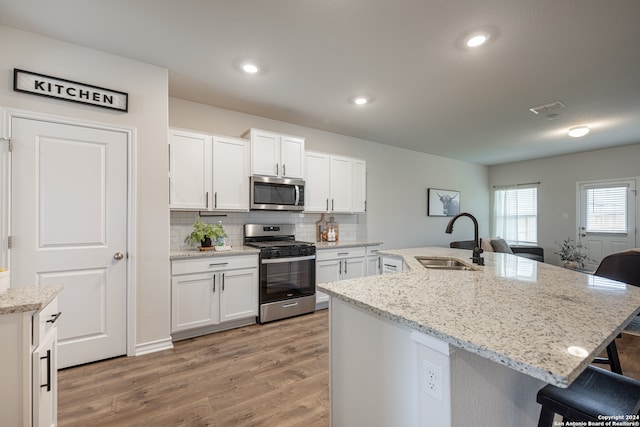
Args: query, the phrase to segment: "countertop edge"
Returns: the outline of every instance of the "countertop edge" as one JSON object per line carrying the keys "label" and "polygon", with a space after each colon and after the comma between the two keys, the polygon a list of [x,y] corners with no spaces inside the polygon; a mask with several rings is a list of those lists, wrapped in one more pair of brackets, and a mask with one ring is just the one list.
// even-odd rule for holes
{"label": "countertop edge", "polygon": [[0,296],[0,315],[21,313],[40,310],[52,301],[63,289],[63,285],[47,285],[42,287],[37,287],[11,288],[5,293]]}

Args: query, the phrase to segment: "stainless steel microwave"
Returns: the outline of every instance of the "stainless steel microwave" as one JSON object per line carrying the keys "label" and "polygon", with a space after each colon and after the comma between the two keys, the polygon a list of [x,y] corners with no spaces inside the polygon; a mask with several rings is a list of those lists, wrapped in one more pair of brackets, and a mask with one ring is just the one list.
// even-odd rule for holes
{"label": "stainless steel microwave", "polygon": [[279,178],[262,176],[252,176],[250,182],[251,182],[250,189],[250,208],[254,210],[279,210],[300,211],[304,210],[304,188],[305,184],[304,180],[300,179]]}

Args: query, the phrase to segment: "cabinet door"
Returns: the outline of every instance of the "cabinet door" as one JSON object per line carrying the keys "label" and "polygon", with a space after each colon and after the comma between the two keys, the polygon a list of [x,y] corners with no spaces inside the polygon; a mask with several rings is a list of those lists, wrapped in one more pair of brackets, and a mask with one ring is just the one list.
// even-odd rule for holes
{"label": "cabinet door", "polygon": [[330,194],[331,192],[330,208],[331,212],[350,213],[352,208],[351,192],[352,180],[352,163],[350,158],[330,156]]}
{"label": "cabinet door", "polygon": [[256,130],[251,130],[251,174],[255,175],[274,176],[279,176],[281,165],[279,164],[280,152],[280,139],[279,135],[267,132]]}
{"label": "cabinet door", "polygon": [[369,276],[381,274],[381,257],[379,256],[368,256],[367,259],[367,268],[366,275]]}
{"label": "cabinet door", "polygon": [[345,279],[361,278],[365,276],[366,267],[365,258],[361,257],[362,258],[350,258],[342,260],[342,275],[341,279]]}
{"label": "cabinet door", "polygon": [[[336,260],[316,261],[316,283],[326,283],[335,281],[339,280],[339,271],[341,260],[334,259]],[[322,292],[316,291],[316,304],[327,301],[329,300],[329,296]]]}
{"label": "cabinet door", "polygon": [[258,316],[258,283],[257,268],[231,271],[226,271],[220,274],[221,278],[220,317],[221,322],[244,318]]}
{"label": "cabinet door", "polygon": [[354,213],[362,213],[366,212],[366,161],[355,159],[352,162],[352,209]]}
{"label": "cabinet door", "polygon": [[216,210],[249,211],[249,146],[246,140],[234,138],[213,137],[213,196],[212,209]]}
{"label": "cabinet door", "polygon": [[169,136],[170,209],[193,209],[204,210],[209,208],[209,199],[211,192],[211,184],[212,140],[211,136],[179,130],[170,130]]}
{"label": "cabinet door", "polygon": [[57,327],[53,327],[46,335],[39,345],[32,354],[32,402],[33,426],[47,426],[49,427],[57,425]]}
{"label": "cabinet door", "polygon": [[175,332],[219,323],[219,307],[220,277],[219,273],[206,273],[204,274],[190,274],[172,277],[172,332]]}
{"label": "cabinet door", "polygon": [[305,211],[310,212],[328,212],[329,208],[330,190],[330,167],[329,156],[322,153],[306,152],[305,157],[306,162],[305,169]]}
{"label": "cabinet door", "polygon": [[304,178],[305,174],[304,172],[305,160],[304,139],[285,135],[282,135],[280,141],[280,153],[281,169],[280,174],[282,177],[293,178]]}

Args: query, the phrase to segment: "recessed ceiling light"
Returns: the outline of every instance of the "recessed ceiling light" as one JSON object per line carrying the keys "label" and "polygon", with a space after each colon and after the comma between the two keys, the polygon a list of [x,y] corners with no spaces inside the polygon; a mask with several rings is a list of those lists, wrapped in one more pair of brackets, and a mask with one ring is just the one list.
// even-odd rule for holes
{"label": "recessed ceiling light", "polygon": [[260,71],[260,67],[256,64],[247,62],[247,63],[242,64],[241,68],[245,73],[250,74],[255,74],[259,72]]}
{"label": "recessed ceiling light", "polygon": [[352,102],[357,105],[364,105],[370,102],[371,100],[371,99],[365,96],[357,96],[352,99]]}
{"label": "recessed ceiling light", "polygon": [[473,48],[481,46],[485,44],[489,39],[489,34],[481,33],[483,34],[475,34],[466,39],[465,43],[467,47]]}
{"label": "recessed ceiling light", "polygon": [[578,137],[582,137],[588,134],[590,131],[589,127],[585,126],[577,126],[570,129],[569,128],[568,134],[569,136],[577,138]]}

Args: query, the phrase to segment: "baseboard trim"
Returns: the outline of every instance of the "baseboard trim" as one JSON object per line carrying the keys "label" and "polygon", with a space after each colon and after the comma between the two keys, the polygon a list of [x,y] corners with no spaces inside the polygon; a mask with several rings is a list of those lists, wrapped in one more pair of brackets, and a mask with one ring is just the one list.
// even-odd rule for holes
{"label": "baseboard trim", "polygon": [[138,356],[157,352],[172,349],[173,345],[171,337],[169,337],[164,339],[141,344],[137,344],[135,348],[135,352],[134,356]]}

